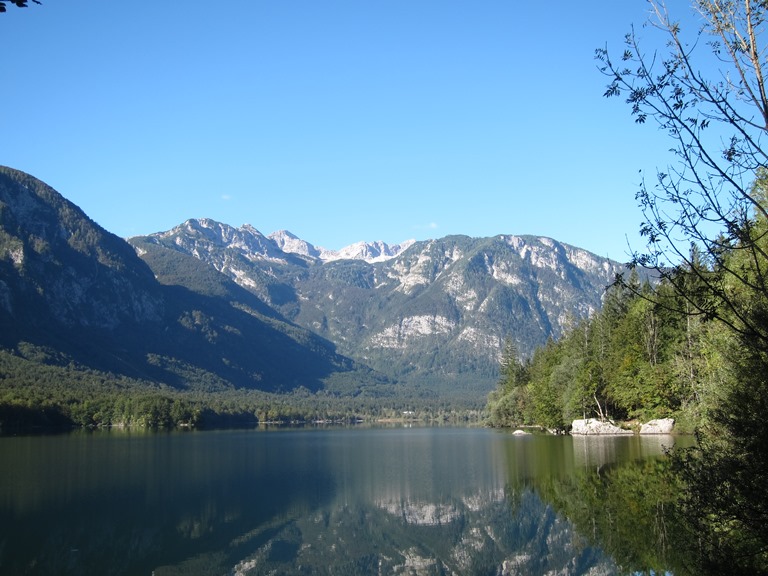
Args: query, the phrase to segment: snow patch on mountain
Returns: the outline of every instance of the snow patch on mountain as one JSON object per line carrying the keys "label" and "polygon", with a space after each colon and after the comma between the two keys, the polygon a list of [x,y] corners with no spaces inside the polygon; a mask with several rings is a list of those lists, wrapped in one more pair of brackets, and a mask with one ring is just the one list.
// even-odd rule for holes
{"label": "snow patch on mountain", "polygon": [[324,260],[329,260],[350,259],[363,260],[370,263],[385,261],[393,258],[397,256],[403,251],[415,243],[415,240],[409,240],[399,244],[391,245],[381,241],[369,242],[358,242],[343,248],[336,252],[330,251],[326,251],[323,257]]}
{"label": "snow patch on mountain", "polygon": [[315,246],[299,238],[287,230],[280,230],[269,235],[270,239],[274,241],[284,252],[297,254],[326,262],[338,260],[362,260],[370,263],[381,262],[394,258],[413,244],[416,240],[409,240],[398,244],[390,245],[382,241],[368,242],[358,242],[345,247],[337,251]]}

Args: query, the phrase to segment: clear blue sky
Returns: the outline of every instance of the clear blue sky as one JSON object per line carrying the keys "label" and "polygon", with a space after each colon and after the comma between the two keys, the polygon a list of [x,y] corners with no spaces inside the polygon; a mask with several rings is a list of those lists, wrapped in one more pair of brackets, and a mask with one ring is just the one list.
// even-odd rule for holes
{"label": "clear blue sky", "polygon": [[[396,242],[450,235],[534,234],[548,236],[621,261],[627,259],[628,245],[643,247],[636,232],[641,218],[634,197],[641,168],[651,174],[666,162],[670,142],[652,126],[636,126],[622,100],[602,98],[605,84],[593,58],[595,48],[608,45],[618,56],[625,32],[647,20],[646,0],[588,0],[581,2],[515,2],[508,0],[261,0],[132,2],[71,0],[44,0],[44,4],[0,14],[1,74],[0,163],[23,170],[47,182],[108,230],[123,237],[167,230],[189,218],[209,217],[236,227],[247,222],[266,234],[284,228],[318,246],[334,249],[362,240]],[[688,2],[672,2],[673,8],[688,12]]]}

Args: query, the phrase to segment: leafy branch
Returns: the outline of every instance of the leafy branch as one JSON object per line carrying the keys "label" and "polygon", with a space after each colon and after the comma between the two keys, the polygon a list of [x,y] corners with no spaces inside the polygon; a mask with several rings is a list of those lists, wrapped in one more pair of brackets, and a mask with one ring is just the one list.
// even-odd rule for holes
{"label": "leafy branch", "polygon": [[[27,7],[28,5],[28,0],[7,0],[12,4],[20,8]],[[6,12],[7,10],[5,1],[0,1],[0,12]],[[30,0],[36,4],[43,4],[38,0]]]}

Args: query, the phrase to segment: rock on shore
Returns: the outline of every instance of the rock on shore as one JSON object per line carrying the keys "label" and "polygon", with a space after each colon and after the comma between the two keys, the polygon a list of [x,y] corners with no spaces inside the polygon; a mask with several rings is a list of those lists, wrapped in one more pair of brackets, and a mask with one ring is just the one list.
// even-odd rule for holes
{"label": "rock on shore", "polygon": [[671,434],[674,428],[675,420],[671,418],[652,420],[642,425],[640,430],[640,434]]}
{"label": "rock on shore", "polygon": [[572,423],[571,435],[617,435],[634,434],[631,430],[622,429],[608,422],[598,420],[594,418],[575,420]]}

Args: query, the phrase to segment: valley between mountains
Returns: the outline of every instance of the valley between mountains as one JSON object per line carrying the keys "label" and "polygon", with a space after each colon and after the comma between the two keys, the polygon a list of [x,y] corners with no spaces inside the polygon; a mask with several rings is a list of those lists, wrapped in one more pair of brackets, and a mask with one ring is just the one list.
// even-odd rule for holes
{"label": "valley between mountains", "polygon": [[225,413],[253,391],[246,410],[254,412],[291,396],[329,411],[335,398],[396,407],[419,405],[481,407],[498,379],[499,361],[506,342],[511,340],[523,356],[600,308],[605,288],[624,267],[618,263],[546,237],[509,235],[480,238],[457,236],[392,245],[362,242],[335,252],[316,247],[284,230],[265,236],[250,224],[237,228],[205,218],[188,220],[168,231],[124,240],[106,231],[47,184],[12,168],[0,168],[0,389],[5,410],[57,404],[82,408],[83,397],[127,396],[136,391],[198,406],[205,394],[225,394]]}

